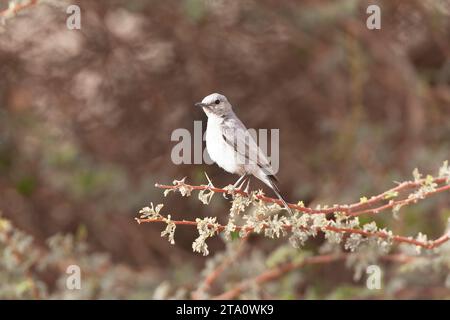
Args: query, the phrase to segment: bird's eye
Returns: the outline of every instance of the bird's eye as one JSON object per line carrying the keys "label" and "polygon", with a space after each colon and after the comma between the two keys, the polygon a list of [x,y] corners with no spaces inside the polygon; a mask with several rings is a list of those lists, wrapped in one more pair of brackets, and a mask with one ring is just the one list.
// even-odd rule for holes
{"label": "bird's eye", "polygon": [[219,104],[221,102],[218,100],[219,99],[215,100],[215,104]]}

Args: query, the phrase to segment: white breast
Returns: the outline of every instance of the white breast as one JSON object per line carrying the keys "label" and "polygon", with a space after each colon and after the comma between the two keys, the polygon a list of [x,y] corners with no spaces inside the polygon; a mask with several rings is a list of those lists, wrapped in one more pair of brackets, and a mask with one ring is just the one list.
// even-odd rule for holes
{"label": "white breast", "polygon": [[240,173],[242,169],[240,165],[238,165],[234,150],[231,146],[227,144],[222,135],[222,131],[221,126],[222,119],[218,117],[213,116],[209,116],[208,119],[206,134],[206,145],[208,153],[212,160],[218,164],[222,168],[226,171],[232,173]]}

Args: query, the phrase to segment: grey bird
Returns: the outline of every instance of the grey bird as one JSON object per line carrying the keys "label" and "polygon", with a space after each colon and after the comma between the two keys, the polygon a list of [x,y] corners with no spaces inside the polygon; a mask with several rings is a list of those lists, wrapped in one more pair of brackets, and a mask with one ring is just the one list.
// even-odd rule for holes
{"label": "grey bird", "polygon": [[245,126],[239,119],[234,112],[232,106],[223,94],[214,93],[207,96],[200,102],[194,105],[202,108],[208,118],[206,133],[206,146],[211,159],[228,173],[241,175],[234,185],[234,187],[238,186],[241,181],[244,180],[241,186],[245,183],[245,178],[249,175],[253,175],[272,189],[288,211],[293,214],[287,203],[281,195],[276,183],[278,182],[273,169],[266,156],[258,146]]}

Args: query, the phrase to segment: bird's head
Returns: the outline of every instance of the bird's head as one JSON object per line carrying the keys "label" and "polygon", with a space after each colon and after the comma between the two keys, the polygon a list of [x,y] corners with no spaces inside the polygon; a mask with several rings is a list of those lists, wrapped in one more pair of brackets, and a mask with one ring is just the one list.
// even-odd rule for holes
{"label": "bird's head", "polygon": [[232,107],[225,96],[218,93],[214,93],[207,96],[200,102],[194,105],[198,107],[202,107],[207,116],[215,115],[218,116],[222,116],[227,114],[232,111]]}

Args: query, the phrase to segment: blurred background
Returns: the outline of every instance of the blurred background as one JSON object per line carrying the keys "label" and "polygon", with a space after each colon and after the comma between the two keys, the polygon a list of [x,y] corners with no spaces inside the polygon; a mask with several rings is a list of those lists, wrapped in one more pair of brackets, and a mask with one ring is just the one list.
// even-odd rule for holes
{"label": "blurred background", "polygon": [[[70,1],[81,7],[81,30],[66,29],[66,1],[41,1],[4,20],[0,28],[0,208],[4,233],[0,247],[0,298],[155,298],[184,297],[193,290],[208,259],[192,252],[191,244],[197,233],[195,228],[177,228],[175,247],[160,237],[161,225],[138,225],[134,220],[140,208],[151,203],[165,203],[164,212],[179,220],[216,215],[221,222],[225,222],[230,202],[217,195],[207,207],[195,199],[171,194],[165,199],[154,183],[168,183],[185,176],[191,184],[205,184],[205,171],[216,186],[226,186],[237,179],[213,165],[174,165],[171,160],[171,132],[179,127],[193,131],[193,120],[206,121],[206,116],[192,105],[211,92],[225,93],[239,117],[250,128],[280,128],[280,186],[289,201],[303,200],[306,205],[346,203],[387,190],[396,181],[410,179],[412,169],[435,173],[444,160],[450,159],[450,4],[449,0],[373,1],[342,0],[274,1],[189,0],[177,1],[130,0]],[[294,276],[291,287],[282,281],[273,288],[272,298],[363,298],[362,282],[352,280],[352,272],[343,266],[319,267]],[[402,212],[404,219],[390,226],[395,232],[408,235],[423,231],[431,237],[439,236],[450,213],[448,195],[442,194]],[[412,280],[398,290],[377,292],[375,298],[450,297],[449,292],[438,280],[431,291],[429,282],[417,284]],[[264,266],[264,256],[282,243],[253,237],[240,267],[244,273]],[[69,261],[82,265],[84,290],[64,291],[64,267]],[[381,30],[367,30],[367,6],[374,3],[381,7]],[[211,256],[226,249],[223,240],[217,238],[209,240]],[[0,11],[8,8],[8,1],[0,1]],[[393,220],[388,213],[380,222]],[[253,188],[263,188],[253,180]]]}

